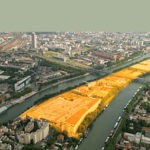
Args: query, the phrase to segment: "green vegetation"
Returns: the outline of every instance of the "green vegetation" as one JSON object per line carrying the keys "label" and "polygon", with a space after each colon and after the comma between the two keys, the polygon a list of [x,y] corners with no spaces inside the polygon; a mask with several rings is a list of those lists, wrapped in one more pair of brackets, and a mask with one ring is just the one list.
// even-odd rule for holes
{"label": "green vegetation", "polygon": [[106,148],[105,146],[106,149],[107,150],[113,150],[117,140],[118,135],[122,132],[122,129],[125,123],[127,118],[128,118],[128,114],[126,113],[125,113],[120,123],[120,125],[117,130],[113,138],[110,139],[106,145],[105,144]]}
{"label": "green vegetation", "polygon": [[5,80],[0,80],[0,83],[14,83],[12,80],[12,78],[14,78],[16,74],[16,73],[18,70],[19,69],[8,67],[4,67],[0,66],[0,70],[6,71],[2,74],[5,75],[10,76],[10,78]]}
{"label": "green vegetation", "polygon": [[53,144],[55,144],[53,143],[57,140],[57,136],[61,134],[62,135],[64,135],[64,141],[70,142],[68,143],[71,145],[76,145],[78,141],[77,139],[68,137],[67,134],[57,131],[55,128],[51,127],[50,126],[50,130],[51,132],[48,138],[47,145],[46,147],[48,148]]}
{"label": "green vegetation", "polygon": [[109,67],[113,67],[113,65],[117,66],[121,65],[125,63],[130,59],[132,59],[142,54],[142,51],[138,51],[136,52],[135,52],[127,58],[121,59],[123,60],[118,60],[115,62],[110,62],[106,65]]}
{"label": "green vegetation", "polygon": [[32,143],[31,144],[25,145],[22,150],[45,150],[43,149],[42,148],[37,146]]}
{"label": "green vegetation", "polygon": [[97,112],[96,111],[92,111],[94,112],[89,113],[84,119],[82,123],[80,125],[77,132],[81,133],[81,134],[86,131],[86,130],[89,125],[90,124],[91,124],[96,117],[97,116]]}
{"label": "green vegetation", "polygon": [[78,128],[78,131],[77,132],[81,133],[81,136],[83,132],[84,133],[89,126],[92,126],[92,122],[95,120],[98,115],[100,115],[100,111],[101,113],[103,108],[102,105],[102,103],[101,103],[96,110],[86,115],[86,116]]}
{"label": "green vegetation", "polygon": [[62,64],[54,63],[56,62],[52,62],[45,60],[43,60],[38,64],[42,66],[52,67],[53,71],[63,70],[70,73],[75,73],[77,76],[77,74],[80,75],[85,73],[85,71],[81,69],[72,67],[71,66],[67,66]]}
{"label": "green vegetation", "polygon": [[[123,132],[127,132],[135,134],[138,132],[141,132],[143,126],[144,127],[150,127],[150,124],[149,124],[142,120],[138,120],[138,123],[130,120],[128,119],[127,119],[122,129]],[[130,126],[132,123],[133,129],[130,128]]]}
{"label": "green vegetation", "polygon": [[77,68],[76,68],[69,66],[65,66],[67,65],[60,64],[53,62],[48,61],[46,60],[42,60],[39,64],[40,66],[44,66],[51,67],[53,71],[55,71],[62,70],[68,72],[66,73],[70,73],[67,75],[63,75],[59,77],[49,80],[48,82],[42,83],[39,84],[39,90],[41,90],[43,86],[45,86],[58,82],[62,80],[73,78],[77,76],[78,76],[82,75],[86,73],[87,72],[81,69]]}
{"label": "green vegetation", "polygon": [[9,67],[5,66],[0,66],[0,69],[8,72],[9,73],[10,71],[10,73],[18,71],[20,69],[13,67],[11,67],[7,66]]}
{"label": "green vegetation", "polygon": [[11,141],[6,141],[8,140],[4,141],[3,142],[3,143],[10,144],[12,146],[13,146],[13,142]]}
{"label": "green vegetation", "polygon": [[42,86],[40,87],[52,84],[60,81],[61,80],[63,80],[75,77],[77,75],[73,74],[69,74],[71,75],[60,76],[62,77],[57,77],[53,79],[52,79],[49,81],[44,83],[40,83],[39,87],[40,86]]}
{"label": "green vegetation", "polygon": [[23,91],[15,93],[13,91],[11,94],[11,98],[18,98],[25,95],[26,94],[32,92],[32,88],[30,87],[26,87]]}
{"label": "green vegetation", "polygon": [[34,132],[38,130],[39,128],[37,121],[34,121],[34,127],[32,131],[30,132]]}
{"label": "green vegetation", "polygon": [[99,66],[95,66],[94,68],[100,70],[104,68],[104,65],[97,65]]}
{"label": "green vegetation", "polygon": [[142,103],[140,107],[146,110],[148,114],[149,112],[150,114],[150,103],[149,102],[145,102],[143,103]]}
{"label": "green vegetation", "polygon": [[48,141],[47,140],[47,145],[50,146],[53,144],[54,144],[56,137],[50,137]]}

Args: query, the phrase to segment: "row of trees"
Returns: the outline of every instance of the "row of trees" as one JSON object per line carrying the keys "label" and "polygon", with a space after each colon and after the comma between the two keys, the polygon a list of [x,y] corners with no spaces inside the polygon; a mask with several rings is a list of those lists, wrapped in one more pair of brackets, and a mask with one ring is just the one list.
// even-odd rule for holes
{"label": "row of trees", "polygon": [[92,123],[99,114],[100,116],[100,111],[101,113],[103,109],[103,105],[104,104],[100,103],[96,110],[91,112],[88,114],[86,116],[78,128],[77,132],[80,133],[84,133],[89,126],[92,126]]}
{"label": "row of trees", "polygon": [[150,103],[149,102],[145,102],[141,104],[141,107],[147,111],[147,113],[150,113]]}
{"label": "row of trees", "polygon": [[46,60],[42,60],[39,64],[39,65],[44,66],[50,67],[54,70],[53,71],[63,70],[70,73],[83,74],[85,73],[85,71],[81,69],[72,67],[71,66],[67,66],[62,64],[54,63],[56,62],[51,62]]}
{"label": "row of trees", "polygon": [[18,98],[28,93],[32,92],[32,88],[30,87],[26,87],[23,91],[15,93],[13,91],[11,94],[11,98]]}

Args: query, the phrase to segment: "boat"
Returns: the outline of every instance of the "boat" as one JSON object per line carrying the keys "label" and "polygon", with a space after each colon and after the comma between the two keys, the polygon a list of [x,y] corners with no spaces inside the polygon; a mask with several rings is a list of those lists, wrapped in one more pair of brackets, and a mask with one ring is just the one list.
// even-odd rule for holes
{"label": "boat", "polygon": [[121,118],[121,117],[120,115],[117,121],[119,122]]}
{"label": "boat", "polygon": [[109,137],[107,137],[105,141],[105,143],[107,143],[109,139]]}
{"label": "boat", "polygon": [[109,105],[108,103],[106,106],[106,109]]}
{"label": "boat", "polygon": [[118,123],[117,121],[115,125],[114,124],[114,129],[117,127]]}
{"label": "boat", "polygon": [[75,150],[79,149],[78,148],[78,145],[76,145]]}

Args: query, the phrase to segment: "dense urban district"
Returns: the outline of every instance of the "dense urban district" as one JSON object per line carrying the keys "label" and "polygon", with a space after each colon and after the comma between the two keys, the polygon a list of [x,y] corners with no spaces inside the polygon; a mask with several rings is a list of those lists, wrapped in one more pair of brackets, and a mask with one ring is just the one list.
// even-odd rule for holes
{"label": "dense urban district", "polygon": [[[150,85],[149,87],[150,80],[144,80],[143,77],[150,74],[150,32],[140,33],[130,32],[126,33],[116,32],[112,33],[102,32],[34,32],[26,32],[10,33],[0,32],[0,117],[13,107],[26,101],[31,97],[43,92],[57,85],[68,82],[72,82],[84,78],[77,86],[71,87],[67,87],[62,91],[52,94],[46,94],[41,98],[37,99],[33,106],[16,117],[8,121],[0,121],[0,149],[4,150],[53,149],[71,150],[78,149],[84,138],[87,138],[95,119],[100,116],[114,98],[127,86],[132,82],[139,82],[143,85],[133,97],[124,109],[123,115],[119,117],[113,129],[105,141],[105,145],[102,149],[146,150],[150,148]],[[89,76],[94,76],[94,79],[83,80]]]}

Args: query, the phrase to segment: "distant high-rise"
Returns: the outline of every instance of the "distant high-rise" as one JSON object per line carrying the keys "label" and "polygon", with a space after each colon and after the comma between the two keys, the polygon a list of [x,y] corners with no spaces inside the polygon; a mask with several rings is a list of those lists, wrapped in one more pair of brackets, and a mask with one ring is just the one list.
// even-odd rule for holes
{"label": "distant high-rise", "polygon": [[33,48],[37,48],[37,37],[35,33],[33,33],[32,36],[32,40]]}

